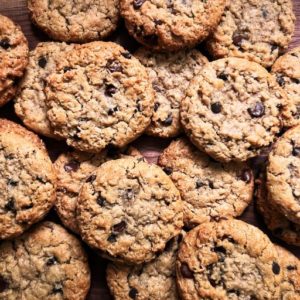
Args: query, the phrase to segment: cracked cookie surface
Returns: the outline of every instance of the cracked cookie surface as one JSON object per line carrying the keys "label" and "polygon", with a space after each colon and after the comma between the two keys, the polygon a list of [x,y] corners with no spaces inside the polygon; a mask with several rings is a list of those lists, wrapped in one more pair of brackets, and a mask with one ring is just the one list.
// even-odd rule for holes
{"label": "cracked cookie surface", "polygon": [[256,206],[258,211],[263,217],[264,221],[266,225],[273,235],[291,245],[300,246],[300,225],[293,222],[286,218],[283,213],[280,212],[273,203],[269,200],[268,195],[265,176],[261,175],[259,179],[256,182],[256,192],[255,190]]}
{"label": "cracked cookie surface", "polygon": [[225,58],[206,64],[200,72],[192,81],[188,89],[186,98],[182,101],[181,110],[181,121],[188,136],[195,145],[215,159],[222,162],[237,161],[244,161],[259,154],[262,149],[272,143],[282,127],[282,122],[290,118],[290,114],[287,96],[273,77],[262,67],[256,63],[238,58]]}
{"label": "cracked cookie surface", "polygon": [[264,233],[257,228],[242,221],[232,219],[224,221],[218,223],[210,222],[200,225],[189,232],[182,241],[178,254],[176,266],[178,288],[183,300],[210,299],[246,300],[253,299],[261,300],[266,299],[279,299],[280,287],[282,276],[282,272],[278,255],[275,247]]}
{"label": "cracked cookie surface", "polygon": [[168,148],[166,148],[160,157],[158,163],[170,177],[180,192],[184,207],[184,222],[186,226],[193,227],[198,224],[210,221],[240,216],[252,200],[254,182],[252,170],[248,167],[246,163],[239,163],[222,164],[212,160],[205,153],[201,152],[184,138],[172,142]]}
{"label": "cracked cookie surface", "polygon": [[300,61],[300,47],[296,47],[282,56],[278,58],[272,67],[272,72],[275,76],[278,83],[284,90],[287,94],[291,107],[292,117],[290,122],[286,124],[287,127],[298,125],[300,124],[300,71],[299,67]]}
{"label": "cracked cookie surface", "polygon": [[163,250],[167,242],[173,237],[179,234],[183,225],[182,202],[178,191],[168,176],[157,166],[136,158],[124,158],[107,162],[101,165],[97,170],[94,177],[83,185],[79,195],[77,206],[77,219],[82,239],[92,247],[102,251],[114,260],[135,264],[139,264],[153,259],[158,251]]}
{"label": "cracked cookie surface", "polygon": [[15,94],[17,90],[17,81],[23,74],[28,62],[28,52],[29,54],[28,44],[27,40],[21,30],[20,26],[16,25],[13,21],[6,17],[0,14],[0,106],[2,106],[8,102]]}
{"label": "cracked cookie surface", "polygon": [[29,63],[24,76],[18,87],[18,93],[15,99],[15,111],[16,113],[27,127],[38,133],[49,137],[56,138],[56,136],[53,131],[47,117],[46,96],[44,91],[46,78],[53,72],[56,70],[57,60],[61,59],[61,57],[66,50],[69,50],[73,47],[64,43],[48,42],[44,42],[38,44],[34,50],[30,52],[29,59]]}
{"label": "cracked cookie surface", "polygon": [[45,147],[41,140],[34,134],[19,125],[7,120],[0,119],[0,217],[0,239],[10,238],[19,235],[31,225],[43,218],[46,213],[50,210],[54,203],[55,199],[56,177],[54,169]]}
{"label": "cracked cookie surface", "polygon": [[130,34],[134,36],[140,43],[148,47],[156,50],[173,51],[193,46],[205,39],[209,34],[217,25],[223,12],[226,0],[191,0],[187,1],[183,0],[176,0],[172,1],[166,0],[120,0],[121,14],[124,17],[126,26]]}
{"label": "cracked cookie surface", "polygon": [[293,12],[292,0],[238,0],[232,1],[228,0],[226,7],[220,22],[216,29],[212,34],[207,43],[208,49],[215,58],[229,57],[231,56],[244,58],[261,64],[266,67],[270,67],[283,50],[287,48],[294,32],[295,24],[295,16]]}
{"label": "cracked cookie surface", "polygon": [[147,69],[154,91],[155,95],[154,112],[152,117],[150,126],[146,129],[146,134],[164,138],[173,137],[181,133],[181,129],[179,111],[181,101],[184,97],[188,86],[191,80],[202,68],[204,64],[209,61],[198,50],[185,50],[175,53],[154,53],[151,51],[141,47],[135,54],[135,55]]}
{"label": "cracked cookie surface", "polygon": [[6,300],[16,300],[23,299],[38,300],[42,299],[51,300],[84,300],[90,287],[90,272],[88,264],[88,259],[80,242],[70,234],[61,226],[51,222],[44,222],[37,225],[31,230],[14,240],[2,242],[0,246],[0,298]]}
{"label": "cracked cookie surface", "polygon": [[92,152],[99,152],[109,145],[123,147],[142,134],[149,124],[153,110],[153,91],[145,67],[141,63],[122,47],[112,42],[93,42],[87,44],[74,46],[73,50],[67,52],[58,65],[57,72],[49,76],[46,91],[48,111],[47,115],[54,130],[54,133],[65,139],[68,144],[81,151]]}
{"label": "cracked cookie surface", "polygon": [[285,216],[287,218],[293,222],[300,224],[300,184],[299,180],[300,172],[300,125],[299,125],[285,132],[277,141],[274,145],[269,157],[269,161],[267,169],[267,186],[269,199]]}
{"label": "cracked cookie surface", "polygon": [[179,245],[182,239],[183,232],[172,239],[167,243],[166,247],[162,253],[158,255],[155,259],[148,263],[142,264],[138,266],[128,266],[115,263],[110,263],[107,268],[106,277],[108,286],[115,300],[128,300],[132,299],[141,300],[179,300],[176,284],[175,264]]}
{"label": "cracked cookie surface", "polygon": [[54,0],[50,1],[38,0],[28,0],[28,6],[31,16],[32,21],[52,38],[56,40],[71,42],[86,42],[105,38],[116,29],[119,17],[119,0],[113,0],[100,1],[96,0]]}

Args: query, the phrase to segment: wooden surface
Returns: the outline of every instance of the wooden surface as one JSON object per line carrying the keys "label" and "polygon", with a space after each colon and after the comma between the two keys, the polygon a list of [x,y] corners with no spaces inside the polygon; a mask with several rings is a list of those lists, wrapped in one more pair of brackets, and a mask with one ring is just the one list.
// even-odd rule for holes
{"label": "wooden surface", "polygon": [[[26,6],[26,0],[0,0],[0,13],[10,17],[21,26],[25,34],[29,41],[30,48],[33,49],[38,42],[50,40],[43,33],[31,24]],[[105,283],[105,272],[106,262],[100,258],[89,249],[87,249],[90,259],[90,263],[92,271],[92,286],[87,300],[106,300],[111,299]],[[143,136],[133,144],[138,147],[149,161],[156,162],[157,157],[162,150],[169,144],[170,140],[163,140]],[[117,31],[110,39],[110,40],[120,43],[130,51],[137,49],[137,44],[127,33],[122,22]],[[250,205],[241,218],[247,222],[253,224],[269,234],[268,230],[266,229],[260,216],[255,211],[253,205]],[[48,139],[44,139],[52,159],[55,159],[59,153],[63,151],[66,147],[64,143],[52,141]],[[292,42],[290,48],[300,45],[300,0],[294,0],[294,9],[297,16],[297,28]],[[0,110],[0,117],[5,117],[15,121],[19,122],[13,111],[12,103],[10,103]],[[287,246],[269,235],[273,241],[279,243],[294,253],[300,258],[300,248]],[[53,211],[47,218],[59,222],[57,217]]]}

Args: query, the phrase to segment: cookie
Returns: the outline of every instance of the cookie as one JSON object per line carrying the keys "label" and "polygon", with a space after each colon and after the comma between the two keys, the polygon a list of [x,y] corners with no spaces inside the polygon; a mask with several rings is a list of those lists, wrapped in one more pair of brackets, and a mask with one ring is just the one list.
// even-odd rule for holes
{"label": "cookie", "polygon": [[172,142],[164,151],[160,157],[158,163],[170,177],[179,191],[184,204],[184,224],[188,227],[193,227],[198,224],[224,218],[236,217],[241,215],[252,199],[254,183],[252,170],[244,163],[236,163],[222,164],[212,160],[209,156],[197,149],[185,139],[182,138]]}
{"label": "cookie", "polygon": [[177,290],[175,276],[175,265],[179,244],[181,241],[183,233],[171,239],[162,253],[157,256],[153,261],[136,266],[129,266],[115,263],[111,263],[107,266],[106,277],[108,286],[115,300],[129,300],[133,299],[140,300],[180,300]]}
{"label": "cookie", "polygon": [[282,268],[283,274],[283,278],[281,284],[281,294],[279,299],[290,300],[300,300],[300,263],[299,259],[290,252],[280,246],[276,245],[276,249],[279,255],[280,261]]}
{"label": "cookie", "polygon": [[147,69],[155,94],[154,112],[152,117],[150,126],[146,129],[146,134],[163,138],[174,137],[181,133],[181,128],[179,116],[179,110],[181,101],[185,96],[186,90],[191,80],[202,68],[204,64],[209,61],[197,50],[185,50],[175,53],[154,53],[144,48],[140,48],[135,54],[135,55]]}
{"label": "cookie", "polygon": [[94,42],[87,44],[75,46],[73,50],[67,52],[58,64],[57,71],[48,77],[46,91],[48,111],[47,115],[54,130],[54,133],[66,139],[67,144],[81,151],[97,153],[109,145],[121,148],[141,135],[150,123],[154,104],[153,93],[145,67],[127,51],[117,44],[110,42]]}
{"label": "cookie", "polygon": [[14,237],[19,235],[31,225],[41,220],[54,204],[55,199],[56,175],[50,159],[43,143],[36,135],[22,127],[10,121],[4,119],[0,119],[0,168],[1,172],[0,181],[0,240]]}
{"label": "cookie", "polygon": [[289,127],[300,124],[300,71],[299,67],[300,61],[300,47],[297,47],[277,59],[272,68],[272,72],[276,78],[278,83],[284,90],[287,94],[289,100],[291,104],[292,117],[290,122],[286,125]]}
{"label": "cookie", "polygon": [[212,222],[205,223],[195,228],[186,235],[181,244],[178,255],[176,266],[178,288],[183,300],[200,299],[279,299],[280,285],[282,277],[282,272],[278,255],[276,249],[267,236],[255,227],[242,221],[232,219],[224,221],[218,223]]}
{"label": "cookie", "polygon": [[277,141],[274,145],[269,157],[269,161],[267,169],[267,186],[269,198],[275,207],[284,214],[284,216],[293,222],[300,225],[300,184],[299,180],[300,164],[300,125],[299,125],[285,132]]}
{"label": "cookie", "polygon": [[[61,154],[54,163],[57,175],[57,199],[55,203],[55,208],[64,226],[76,233],[79,233],[76,217],[76,210],[77,198],[81,187],[84,182],[89,179],[90,174],[98,168],[103,163],[112,159],[120,158],[121,154],[105,150],[98,154],[93,154],[77,151],[73,151]],[[129,155],[142,157],[138,150],[131,147],[129,150]]]}
{"label": "cookie", "polygon": [[34,50],[30,52],[29,63],[25,75],[19,85],[19,89],[17,97],[15,99],[15,112],[27,127],[39,134],[54,138],[56,138],[47,117],[46,96],[44,91],[46,78],[54,71],[56,70],[57,61],[60,60],[64,52],[72,48],[72,46],[64,43],[48,42],[44,42],[38,44]]}
{"label": "cookie", "polygon": [[116,29],[119,17],[119,0],[113,0],[100,1],[90,0],[56,0],[48,2],[41,0],[28,0],[28,7],[33,23],[35,24],[52,38],[56,40],[70,42],[86,42],[105,38],[109,35]]}
{"label": "cookie", "polygon": [[295,17],[291,0],[240,0],[228,1],[226,7],[220,22],[216,29],[212,33],[207,43],[207,48],[214,58],[233,57],[239,57],[254,61],[266,67],[272,66],[274,62],[281,52],[287,48],[292,38],[295,27]]}
{"label": "cookie", "polygon": [[149,261],[154,258],[157,252],[163,250],[166,244],[170,239],[179,234],[183,225],[182,202],[178,191],[170,179],[158,166],[147,163],[141,159],[135,158],[123,158],[103,163],[82,186],[77,203],[77,220],[83,240],[90,246],[103,252],[113,260],[134,264],[138,264]]}
{"label": "cookie", "polygon": [[188,89],[186,98],[182,101],[181,110],[181,121],[187,134],[195,145],[215,159],[222,162],[237,161],[244,161],[259,154],[263,148],[271,144],[282,127],[282,122],[290,117],[290,113],[286,95],[271,75],[262,67],[256,63],[238,58],[227,58],[208,63],[193,80]]}
{"label": "cookie", "polygon": [[154,50],[162,50],[168,52],[182,49],[188,47],[192,47],[206,38],[217,25],[224,10],[226,0],[192,0],[188,2],[179,0],[169,1],[161,0],[157,1],[151,0],[120,0],[121,14],[125,20],[125,24],[130,34],[142,44]]}
{"label": "cookie", "polygon": [[27,39],[25,37],[20,27],[7,17],[0,14],[0,106],[2,106],[12,99],[15,94],[17,90],[17,82],[19,78],[23,75],[25,69],[28,62],[28,54],[29,52]]}
{"label": "cookie", "polygon": [[291,245],[300,246],[300,225],[292,222],[283,215],[273,204],[269,199],[266,184],[266,180],[264,172],[256,181],[255,197],[256,203],[256,207],[258,211],[262,216],[266,225],[273,235]]}
{"label": "cookie", "polygon": [[23,299],[38,300],[43,299],[48,300],[57,299],[84,300],[90,287],[90,272],[88,264],[88,259],[81,244],[76,238],[71,235],[61,226],[51,222],[44,222],[37,225],[31,230],[14,240],[2,242],[0,246],[0,299]]}

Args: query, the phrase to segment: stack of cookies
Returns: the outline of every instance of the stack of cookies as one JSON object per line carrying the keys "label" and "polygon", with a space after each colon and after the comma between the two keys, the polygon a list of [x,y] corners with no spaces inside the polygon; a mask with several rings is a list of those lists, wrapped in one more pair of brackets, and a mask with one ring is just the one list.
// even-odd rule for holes
{"label": "stack of cookies", "polygon": [[[106,276],[109,289],[114,299],[158,300],[224,299],[259,300],[274,299],[300,300],[300,261],[291,253],[274,243],[259,229],[236,218],[242,215],[255,196],[258,209],[272,234],[290,245],[300,246],[300,47],[280,56],[288,47],[294,31],[295,21],[291,0],[210,0],[172,1],[157,0],[59,1],[27,0],[32,22],[54,40],[40,43],[29,52],[26,38],[19,27],[6,17],[0,15],[0,106],[13,99],[15,113],[27,128],[6,119],[0,119],[0,186],[0,299],[51,299],[85,300],[90,287],[91,276],[84,244],[109,261]],[[148,163],[142,153],[130,144],[144,134],[159,138],[174,138],[159,156],[157,164]],[[104,41],[117,27],[120,16],[124,19],[128,33],[142,45],[133,54],[115,42]],[[53,164],[40,136],[56,140],[68,150],[61,152]],[[249,161],[265,153],[270,148],[266,166],[257,177]],[[54,207],[62,225],[43,220]],[[196,47],[201,41],[211,59],[206,58]]]}

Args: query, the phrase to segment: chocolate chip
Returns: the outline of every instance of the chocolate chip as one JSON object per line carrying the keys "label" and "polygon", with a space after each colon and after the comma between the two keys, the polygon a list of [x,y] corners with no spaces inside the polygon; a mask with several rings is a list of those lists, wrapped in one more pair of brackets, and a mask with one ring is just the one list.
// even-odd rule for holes
{"label": "chocolate chip", "polygon": [[171,167],[164,167],[163,169],[166,174],[168,175],[172,174],[173,170]]}
{"label": "chocolate chip", "polygon": [[14,187],[18,185],[18,181],[12,179],[8,179],[7,184]]}
{"label": "chocolate chip", "polygon": [[125,199],[126,200],[130,200],[134,197],[134,193],[132,189],[127,189],[123,195]]}
{"label": "chocolate chip", "polygon": [[110,97],[117,92],[117,88],[113,85],[112,84],[108,84],[105,88],[105,95]]}
{"label": "chocolate chip", "polygon": [[106,68],[111,72],[122,72],[123,69],[119,61],[115,60],[109,60],[107,63]]}
{"label": "chocolate chip", "polygon": [[138,294],[138,290],[135,288],[131,287],[129,293],[129,297],[132,299],[136,299],[136,298]]}
{"label": "chocolate chip", "polygon": [[295,266],[289,265],[288,264],[287,269],[288,271],[297,270],[297,266],[293,265]]}
{"label": "chocolate chip", "polygon": [[92,182],[96,179],[96,175],[94,174],[92,175],[90,175],[86,180],[86,182]]}
{"label": "chocolate chip", "polygon": [[240,177],[244,182],[249,183],[251,182],[252,178],[252,173],[250,169],[244,169],[244,171],[243,169]]}
{"label": "chocolate chip", "polygon": [[292,147],[292,152],[293,156],[299,156],[300,154],[300,147],[297,147],[294,141],[292,139],[291,143],[293,148]]}
{"label": "chocolate chip", "polygon": [[155,25],[162,25],[163,24],[162,20],[156,19],[154,21]]}
{"label": "chocolate chip", "polygon": [[1,47],[6,50],[10,47],[10,42],[8,38],[3,38],[5,39],[0,40],[0,47]]}
{"label": "chocolate chip", "polygon": [[121,55],[126,58],[129,59],[132,57],[131,53],[127,51],[126,52],[122,52]]}
{"label": "chocolate chip", "polygon": [[22,206],[22,209],[26,209],[25,210],[33,208],[33,204],[30,204]]}
{"label": "chocolate chip", "polygon": [[214,185],[212,181],[209,181],[209,187],[212,189],[214,189]]}
{"label": "chocolate chip", "polygon": [[47,182],[47,180],[41,176],[37,176],[36,179],[38,181],[43,184],[46,184]]}
{"label": "chocolate chip", "polygon": [[114,110],[111,108],[109,108],[108,112],[107,112],[109,116],[113,115],[114,114]]}
{"label": "chocolate chip", "polygon": [[49,266],[57,264],[58,262],[56,258],[56,257],[53,256],[49,258],[48,259],[46,263],[47,266]]}
{"label": "chocolate chip", "polygon": [[285,85],[285,81],[283,77],[284,76],[277,75],[276,79],[277,83],[281,86],[284,86]]}
{"label": "chocolate chip", "polygon": [[41,56],[38,61],[38,65],[42,68],[46,68],[45,67],[47,63],[47,59],[43,56]]}
{"label": "chocolate chip", "polygon": [[133,3],[133,5],[134,9],[138,9],[143,5],[146,0],[134,0]]}
{"label": "chocolate chip", "polygon": [[211,111],[215,114],[217,114],[221,112],[222,108],[222,106],[220,102],[214,102],[216,103],[212,103],[211,106]]}
{"label": "chocolate chip", "polygon": [[299,84],[300,83],[300,79],[295,78],[291,78],[292,82],[296,84]]}
{"label": "chocolate chip", "polygon": [[217,252],[221,253],[226,254],[226,249],[222,246],[217,246],[213,248],[214,253],[215,252]]}
{"label": "chocolate chip", "polygon": [[257,103],[253,106],[255,107],[248,108],[247,110],[251,117],[253,117],[258,118],[264,115],[265,111],[265,109],[264,105],[260,102],[255,102]]}
{"label": "chocolate chip", "polygon": [[111,233],[107,239],[107,241],[108,241],[112,243],[116,242],[117,238],[116,240],[116,235],[112,233],[112,235]]}
{"label": "chocolate chip", "polygon": [[15,205],[15,201],[13,197],[12,197],[10,198],[9,198],[7,203],[5,204],[4,208],[8,211],[15,212],[16,210]]}
{"label": "chocolate chip", "polygon": [[64,170],[69,173],[73,171],[75,172],[79,169],[80,165],[80,163],[76,160],[72,159],[74,160],[71,160],[67,163],[64,165]]}
{"label": "chocolate chip", "polygon": [[0,275],[0,293],[4,292],[7,288],[8,290],[9,285],[6,279],[4,278]]}
{"label": "chocolate chip", "polygon": [[113,225],[112,230],[114,232],[120,233],[124,231],[126,227],[126,223],[125,221],[121,221],[120,223]]}
{"label": "chocolate chip", "polygon": [[137,103],[136,107],[136,111],[141,112],[142,110],[140,103]]}
{"label": "chocolate chip", "polygon": [[206,185],[202,182],[203,181],[197,180],[196,183],[196,187],[197,189],[202,187]]}
{"label": "chocolate chip", "polygon": [[182,263],[180,269],[180,271],[182,275],[184,278],[188,278],[192,279],[194,277],[193,273],[190,269],[187,263]]}
{"label": "chocolate chip", "polygon": [[265,18],[267,18],[268,14],[268,12],[266,8],[262,8],[262,16]]}
{"label": "chocolate chip", "polygon": [[59,294],[57,293],[63,294],[63,288],[61,284],[60,283],[56,283],[53,288],[52,291],[53,294]]}
{"label": "chocolate chip", "polygon": [[275,44],[272,44],[271,48],[271,52],[273,52],[279,48],[279,46]]}
{"label": "chocolate chip", "polygon": [[221,72],[217,77],[220,79],[223,79],[221,80],[227,81],[228,80],[228,76],[225,72]]}
{"label": "chocolate chip", "polygon": [[240,296],[240,291],[235,289],[230,289],[232,290],[228,290],[228,293],[235,294],[235,295]]}
{"label": "chocolate chip", "polygon": [[169,113],[166,119],[162,121],[162,124],[166,126],[170,126],[172,124],[173,120],[172,113]]}
{"label": "chocolate chip", "polygon": [[72,70],[72,68],[67,66],[66,68],[65,66],[63,70],[65,74],[67,72],[71,70]]}
{"label": "chocolate chip", "polygon": [[277,275],[280,274],[280,267],[278,263],[277,262],[273,262],[272,267],[272,269],[273,273]]}
{"label": "chocolate chip", "polygon": [[243,40],[247,40],[248,39],[248,35],[244,33],[241,33],[237,31],[236,30],[233,34],[232,38],[233,42],[234,45],[238,47],[241,47],[242,45]]}
{"label": "chocolate chip", "polygon": [[106,199],[102,196],[100,195],[102,194],[100,194],[97,199],[96,201],[98,205],[100,205],[102,207],[105,205],[106,201]]}
{"label": "chocolate chip", "polygon": [[158,109],[158,108],[160,105],[157,101],[154,105],[154,111],[155,113]]}
{"label": "chocolate chip", "polygon": [[225,239],[229,242],[234,244],[237,242],[230,236],[225,234],[222,238],[222,240],[226,240]]}

